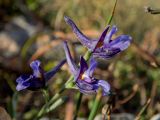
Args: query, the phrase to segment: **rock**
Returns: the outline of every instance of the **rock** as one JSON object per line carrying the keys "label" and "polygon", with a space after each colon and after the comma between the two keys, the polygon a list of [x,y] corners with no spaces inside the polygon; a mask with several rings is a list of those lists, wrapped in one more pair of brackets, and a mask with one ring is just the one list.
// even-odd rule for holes
{"label": "rock", "polygon": [[[111,120],[134,120],[134,118],[135,118],[133,114],[127,113],[121,113],[117,114],[111,114]],[[97,115],[94,120],[102,120],[102,115]],[[107,119],[106,118],[106,120],[107,120]]]}
{"label": "rock", "polygon": [[160,114],[157,114],[153,116],[150,120],[160,120]]}
{"label": "rock", "polygon": [[16,17],[14,17],[11,21],[4,26],[4,31],[3,29],[0,33],[0,44],[1,42],[0,51],[1,51],[0,55],[6,57],[11,57],[15,55],[19,52],[20,52],[20,49],[26,40],[28,39],[38,31],[38,26],[31,23],[27,21],[24,17],[20,16]]}

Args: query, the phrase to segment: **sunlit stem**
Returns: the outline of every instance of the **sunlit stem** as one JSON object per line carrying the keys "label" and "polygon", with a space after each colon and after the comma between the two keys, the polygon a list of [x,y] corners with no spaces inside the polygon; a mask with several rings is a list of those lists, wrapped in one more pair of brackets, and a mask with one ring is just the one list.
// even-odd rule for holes
{"label": "sunlit stem", "polygon": [[78,94],[78,99],[76,105],[76,109],[74,119],[75,120],[77,119],[78,113],[81,103],[83,94],[81,93]]}
{"label": "sunlit stem", "polygon": [[[77,101],[76,106],[76,110],[74,118],[74,120],[76,120],[78,115],[79,110],[81,103],[83,95],[84,94],[80,93],[79,92]],[[89,60],[92,54],[92,52],[91,51],[87,51],[84,56],[84,58],[87,62]]]}
{"label": "sunlit stem", "polygon": [[[89,116],[89,119],[87,120],[93,120],[96,114],[96,112],[98,109],[100,102],[100,100],[102,96],[102,92],[103,91],[99,90],[96,96],[96,99],[95,99],[93,107]],[[107,24],[108,26],[111,22],[113,18],[115,11],[115,10],[117,4],[117,0],[115,0],[115,2],[114,6],[112,10],[111,16],[109,18],[107,22]]]}
{"label": "sunlit stem", "polygon": [[115,2],[114,6],[112,10],[112,12],[109,18],[108,19],[107,24],[108,26],[111,22],[115,13],[115,10],[117,3],[118,0],[115,0]]}
{"label": "sunlit stem", "polygon": [[99,87],[98,92],[95,99],[92,109],[89,116],[88,120],[93,120],[96,115],[98,108],[99,107],[102,96],[102,89],[100,88]]}

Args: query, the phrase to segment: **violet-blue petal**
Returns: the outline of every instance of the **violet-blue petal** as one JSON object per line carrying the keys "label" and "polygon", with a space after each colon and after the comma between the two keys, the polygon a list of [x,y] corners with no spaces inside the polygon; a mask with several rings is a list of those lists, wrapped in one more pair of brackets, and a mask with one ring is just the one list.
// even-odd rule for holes
{"label": "violet-blue petal", "polygon": [[[107,26],[106,29],[102,33],[98,41],[97,41],[96,46],[94,48],[92,47],[92,50],[94,53],[95,49],[99,48],[99,47],[103,46],[105,37],[109,29],[110,26]],[[93,46],[93,45],[92,45]]]}
{"label": "violet-blue petal", "polygon": [[118,29],[116,29],[118,28],[114,25],[111,29],[110,31],[106,36],[104,40],[104,44],[108,44],[112,37],[112,35],[116,33]]}
{"label": "violet-blue petal", "polygon": [[61,61],[58,65],[48,72],[45,73],[44,76],[46,82],[52,78],[61,67],[65,64],[66,60],[67,59],[65,59]]}
{"label": "violet-blue petal", "polygon": [[100,48],[97,50],[95,50],[97,51],[93,53],[93,57],[95,58],[99,58],[108,59],[112,58],[112,57],[122,51],[118,48],[114,48],[108,47],[110,48]]}
{"label": "violet-blue petal", "polygon": [[69,17],[65,16],[64,19],[67,24],[71,26],[69,27],[71,27],[73,31],[76,35],[82,44],[88,48],[91,49],[93,44],[92,45],[93,40],[90,39],[81,32],[76,25]]}
{"label": "violet-blue petal", "polygon": [[33,90],[38,90],[45,87],[45,83],[46,84],[44,80],[39,78],[37,78],[33,76],[33,78],[26,82],[25,83],[25,84],[28,83],[31,85],[26,89]]}
{"label": "violet-blue petal", "polygon": [[40,67],[40,63],[41,64],[39,60],[34,60],[36,61],[31,62],[30,66],[33,70],[33,75],[40,78],[42,74],[40,73],[42,72]]}
{"label": "violet-blue petal", "polygon": [[97,65],[97,63],[93,57],[91,58],[90,59],[90,64],[88,70],[87,69],[86,73],[88,76],[92,76],[95,69],[96,69]]}
{"label": "violet-blue petal", "polygon": [[106,47],[108,46],[114,48],[118,48],[122,51],[129,47],[130,44],[132,39],[131,36],[127,35],[122,35],[118,36],[116,39],[112,40],[108,45],[104,46]]}
{"label": "violet-blue petal", "polygon": [[88,68],[87,62],[85,60],[81,55],[80,60],[80,73],[83,74]]}
{"label": "violet-blue petal", "polygon": [[84,73],[88,68],[87,62],[85,60],[81,55],[80,60],[80,67],[77,75],[75,75],[75,80],[78,81],[76,80],[81,79],[82,75],[84,75]]}
{"label": "violet-blue petal", "polygon": [[98,80],[98,84],[101,88],[102,86],[103,94],[104,96],[109,94],[110,88],[110,87],[109,83],[103,80]]}
{"label": "violet-blue petal", "polygon": [[36,90],[44,87],[45,85],[45,81],[43,81],[43,80],[32,75],[24,75],[20,76],[19,78],[17,78],[16,82],[18,83],[16,89],[18,91],[25,89],[34,90]]}
{"label": "violet-blue petal", "polygon": [[18,83],[16,87],[17,92],[18,91],[28,88],[30,84],[28,83],[24,84],[25,81],[28,81],[33,77],[29,75],[23,75],[21,76],[16,79],[17,84]]}
{"label": "violet-blue petal", "polygon": [[78,69],[78,68],[72,58],[70,53],[66,40],[63,44],[65,53],[66,55],[67,62],[69,66],[70,70],[73,75],[77,75]]}
{"label": "violet-blue petal", "polygon": [[78,80],[76,83],[76,84],[80,91],[81,92],[85,94],[95,94],[97,89],[98,89],[98,85],[96,81],[93,83],[88,83],[84,80]]}

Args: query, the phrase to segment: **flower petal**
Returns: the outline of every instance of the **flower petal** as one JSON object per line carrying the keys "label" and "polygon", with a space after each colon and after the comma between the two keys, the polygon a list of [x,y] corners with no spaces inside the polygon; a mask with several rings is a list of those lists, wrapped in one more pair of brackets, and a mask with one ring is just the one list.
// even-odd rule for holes
{"label": "flower petal", "polygon": [[87,63],[83,57],[81,55],[80,60],[80,70],[82,74],[88,69],[88,67]]}
{"label": "flower petal", "polygon": [[87,37],[80,31],[76,25],[69,17],[65,16],[64,19],[67,24],[70,25],[73,31],[76,35],[80,41],[81,43],[82,44],[88,48],[91,49],[92,48],[92,44],[93,40],[92,40]]}
{"label": "flower petal", "polygon": [[122,35],[118,37],[114,40],[110,42],[107,46],[109,46],[113,48],[118,48],[122,51],[126,49],[126,47],[127,49],[130,44],[132,39],[131,36],[127,35]]}
{"label": "flower petal", "polygon": [[78,69],[76,65],[71,56],[68,46],[66,41],[62,44],[64,45],[64,49],[66,56],[67,62],[71,71],[71,72],[73,75],[77,75]]}
{"label": "flower petal", "polygon": [[95,49],[96,49],[102,46],[103,46],[105,37],[108,31],[110,26],[107,26],[106,28],[101,35],[101,36],[97,42],[96,47],[95,45],[94,49],[92,49],[94,53]]}
{"label": "flower petal", "polygon": [[95,94],[97,92],[98,86],[97,82],[93,83],[87,83],[86,81],[78,80],[76,83],[76,84],[80,91],[81,92],[88,95],[89,94]]}
{"label": "flower petal", "polygon": [[45,81],[44,81],[39,78],[35,78],[33,75],[33,78],[28,81],[23,84],[25,84],[29,83],[31,85],[26,89],[33,90],[37,90],[41,88],[44,88],[45,86]]}
{"label": "flower petal", "polygon": [[106,49],[102,48],[98,50],[95,50],[97,51],[93,53],[93,57],[95,58],[99,58],[108,59],[112,58],[112,57],[122,51],[118,48],[112,48],[108,47],[110,48],[104,48]]}
{"label": "flower petal", "polygon": [[87,75],[91,77],[92,77],[94,71],[97,66],[97,63],[93,57],[90,59],[90,65],[87,71],[86,72]]}
{"label": "flower petal", "polygon": [[36,77],[41,78],[42,76],[41,72],[42,73],[40,66],[40,64],[41,64],[39,60],[34,60],[36,61],[32,61],[30,65],[30,66],[33,70],[33,75]]}
{"label": "flower petal", "polygon": [[110,90],[110,86],[109,83],[103,80],[99,80],[98,83],[99,86],[102,87],[103,92],[103,96],[108,95]]}
{"label": "flower petal", "polygon": [[104,43],[107,44],[108,44],[111,39],[112,35],[116,33],[118,29],[117,28],[116,26],[113,26],[110,31],[106,36],[104,40]]}
{"label": "flower petal", "polygon": [[[76,81],[81,79],[82,80],[85,74],[84,75],[85,72],[88,68],[87,62],[85,60],[81,55],[80,60],[80,67],[78,73],[75,77],[75,79]],[[86,77],[86,76],[85,75],[85,77]]]}
{"label": "flower petal", "polygon": [[[19,91],[28,88],[30,86],[30,83],[25,83],[26,81],[29,81],[33,77],[29,75],[22,75],[22,76],[18,77],[16,81],[18,83],[16,88],[17,91]],[[25,83],[25,84],[24,83]]]}
{"label": "flower petal", "polygon": [[55,67],[50,71],[45,73],[44,75],[45,79],[45,81],[47,81],[52,78],[59,69],[65,64],[66,60],[65,58],[64,60],[63,60]]}

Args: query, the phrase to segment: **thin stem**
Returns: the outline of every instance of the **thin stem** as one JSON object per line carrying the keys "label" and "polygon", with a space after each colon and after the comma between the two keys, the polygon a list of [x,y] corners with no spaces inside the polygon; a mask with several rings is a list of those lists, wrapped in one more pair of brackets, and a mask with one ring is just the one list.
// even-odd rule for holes
{"label": "thin stem", "polygon": [[49,95],[47,90],[46,89],[42,89],[43,94],[45,101],[46,105],[48,103],[49,99]]}
{"label": "thin stem", "polygon": [[[101,89],[100,89],[97,94],[96,97],[96,99],[95,99],[93,107],[89,116],[88,120],[93,120],[95,116],[99,106],[102,95],[102,93]],[[112,10],[111,16],[109,18],[107,22],[107,24],[108,26],[111,22],[114,16],[115,12],[115,10],[117,3],[118,0],[115,0],[115,2],[114,6]]]}
{"label": "thin stem", "polygon": [[114,6],[112,10],[112,12],[109,18],[108,19],[107,24],[108,26],[111,22],[115,13],[115,10],[117,3],[118,0],[115,0],[115,2]]}
{"label": "thin stem", "polygon": [[80,93],[78,95],[78,100],[76,106],[76,110],[74,118],[74,120],[78,119],[77,118],[77,117],[81,103],[83,95],[84,94]]}
{"label": "thin stem", "polygon": [[100,103],[102,96],[102,89],[99,89],[97,94],[96,97],[95,101],[94,102],[93,107],[90,113],[88,120],[93,120],[95,116],[97,111],[100,104]]}
{"label": "thin stem", "polygon": [[[77,117],[81,103],[83,95],[82,93],[79,93],[78,98],[78,100],[76,104],[76,110],[74,118],[74,120],[78,119],[77,118]],[[89,60],[92,54],[92,52],[91,51],[87,51],[84,56],[84,58],[87,62]]]}
{"label": "thin stem", "polygon": [[58,99],[59,99],[61,94],[64,92],[65,88],[64,85],[58,93],[57,93],[45,104],[43,106],[38,113],[36,117],[36,119],[37,119],[44,115],[45,112],[48,106],[52,104]]}
{"label": "thin stem", "polygon": [[91,51],[87,51],[84,56],[84,58],[87,62],[89,60],[92,54],[92,52]]}

